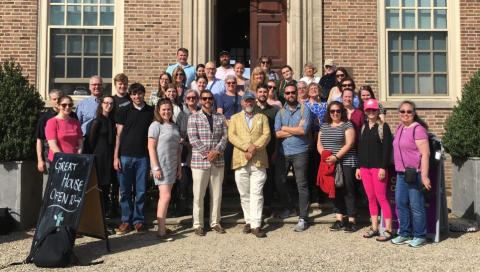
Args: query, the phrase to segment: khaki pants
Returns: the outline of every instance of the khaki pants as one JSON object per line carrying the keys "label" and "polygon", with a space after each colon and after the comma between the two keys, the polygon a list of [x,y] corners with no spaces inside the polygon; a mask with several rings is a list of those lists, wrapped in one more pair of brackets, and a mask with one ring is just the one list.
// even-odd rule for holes
{"label": "khaki pants", "polygon": [[194,198],[193,203],[193,228],[204,227],[204,198],[208,184],[210,189],[210,226],[212,227],[220,223],[221,215],[222,186],[224,173],[224,167],[217,167],[213,165],[208,169],[192,169],[193,186],[193,194]]}
{"label": "khaki pants", "polygon": [[246,166],[239,168],[235,170],[235,179],[240,196],[242,209],[243,211],[246,224],[250,224],[251,228],[257,228],[261,226],[261,219],[263,207],[263,189],[266,179],[266,168],[257,168],[249,162]]}

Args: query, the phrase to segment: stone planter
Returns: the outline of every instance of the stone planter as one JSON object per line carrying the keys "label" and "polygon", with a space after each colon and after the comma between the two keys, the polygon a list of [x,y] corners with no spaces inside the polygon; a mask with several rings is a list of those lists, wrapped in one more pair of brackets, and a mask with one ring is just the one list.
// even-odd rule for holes
{"label": "stone planter", "polygon": [[467,160],[455,159],[453,161],[452,190],[452,212],[457,216],[472,219],[476,219],[479,223],[480,215],[480,158],[474,157],[476,158],[468,158]]}
{"label": "stone planter", "polygon": [[19,224],[18,226],[23,229],[35,226],[37,221],[42,201],[42,176],[37,170],[35,161],[18,161],[16,162],[10,162],[0,163],[0,207],[9,207],[13,212],[13,216]]}

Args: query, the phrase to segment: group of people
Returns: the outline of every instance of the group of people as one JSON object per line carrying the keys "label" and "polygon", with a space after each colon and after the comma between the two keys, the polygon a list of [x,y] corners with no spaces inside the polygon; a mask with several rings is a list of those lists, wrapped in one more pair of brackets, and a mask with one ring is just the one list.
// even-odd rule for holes
{"label": "group of people", "polygon": [[[296,82],[293,69],[287,64],[280,69],[281,76],[271,69],[272,61],[267,55],[260,58],[258,67],[253,68],[249,79],[244,77],[245,66],[238,62],[231,66],[229,51],[219,53],[219,67],[212,61],[194,67],[188,64],[188,49],[179,48],[176,55],[178,61],[159,74],[158,88],[145,100],[146,89],[139,83],[129,84],[126,74],[119,74],[114,77],[115,96],[102,96],[102,78],[94,76],[89,80],[91,96],[81,101],[73,113],[73,99],[57,90],[49,92],[53,107],[40,119],[37,130],[38,170],[44,172],[56,152],[95,154],[97,171],[105,205],[115,209],[115,203],[120,203],[121,223],[115,231],[120,235],[131,231],[144,232],[145,228],[144,206],[149,170],[159,191],[157,212],[158,230],[157,237],[170,241],[175,233],[164,226],[168,208],[173,197],[177,209],[186,209],[190,185],[193,193],[193,227],[196,235],[202,236],[206,234],[204,219],[204,199],[208,187],[210,200],[209,225],[217,233],[226,233],[221,223],[222,183],[231,176],[234,180],[238,189],[245,222],[243,232],[261,238],[267,236],[262,227],[262,217],[271,212],[272,201],[275,191],[283,209],[274,214],[284,219],[298,214],[299,220],[293,231],[302,232],[309,227],[309,204],[318,201],[324,193],[333,201],[337,221],[329,228],[333,231],[357,232],[357,182],[361,181],[367,197],[372,225],[363,237],[418,247],[425,243],[426,225],[423,188],[430,189],[428,127],[419,117],[413,102],[404,100],[398,108],[400,121],[393,137],[390,127],[385,121],[386,112],[377,100],[371,87],[367,85],[357,89],[354,81],[345,68],[335,66],[333,60],[325,60],[322,76],[316,76],[317,68],[310,62],[304,66],[303,76]],[[397,235],[392,232],[392,211],[387,196],[388,167],[395,165],[397,176],[395,194],[400,228]],[[287,176],[291,170],[294,174],[298,198],[289,187]],[[386,231],[379,235],[379,205],[386,223]],[[172,197],[172,190],[175,183],[176,191]]]}

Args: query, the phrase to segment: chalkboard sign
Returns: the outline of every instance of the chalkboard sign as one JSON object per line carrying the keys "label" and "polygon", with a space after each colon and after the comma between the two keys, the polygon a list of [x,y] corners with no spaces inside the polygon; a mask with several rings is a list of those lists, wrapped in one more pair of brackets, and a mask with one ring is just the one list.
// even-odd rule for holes
{"label": "chalkboard sign", "polygon": [[98,187],[96,172],[94,165],[94,155],[87,155],[56,153],[53,161],[50,167],[47,186],[43,198],[43,202],[32,245],[33,246],[46,230],[53,226],[58,226],[67,225],[78,231],[77,233],[101,239],[107,240],[107,249],[109,249],[100,191]]}

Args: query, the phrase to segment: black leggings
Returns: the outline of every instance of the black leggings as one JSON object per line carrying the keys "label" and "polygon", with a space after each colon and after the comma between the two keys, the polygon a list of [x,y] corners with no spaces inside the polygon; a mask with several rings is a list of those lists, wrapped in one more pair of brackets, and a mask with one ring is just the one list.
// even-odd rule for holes
{"label": "black leggings", "polygon": [[334,201],[335,213],[340,214],[346,215],[349,217],[356,217],[357,209],[355,201],[355,172],[356,168],[349,166],[342,166],[343,170],[344,182],[344,186],[340,188],[335,188],[335,197]]}

